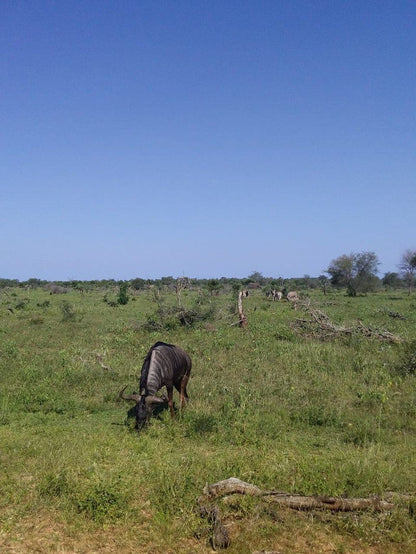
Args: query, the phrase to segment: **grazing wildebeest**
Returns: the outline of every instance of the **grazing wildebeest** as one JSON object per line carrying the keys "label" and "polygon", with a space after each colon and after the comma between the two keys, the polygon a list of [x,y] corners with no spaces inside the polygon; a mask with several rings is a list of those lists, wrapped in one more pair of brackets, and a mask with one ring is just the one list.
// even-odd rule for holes
{"label": "grazing wildebeest", "polygon": [[167,400],[171,415],[174,416],[173,397],[173,387],[176,388],[180,395],[180,408],[183,408],[188,398],[186,388],[190,375],[192,364],[191,359],[187,353],[180,347],[162,342],[156,342],[150,349],[145,358],[142,366],[140,380],[140,394],[125,395],[124,392],[127,386],[122,389],[120,393],[120,397],[126,400],[134,400],[136,403],[135,409],[136,425],[139,430],[143,427],[150,417],[152,412],[152,405],[158,403],[165,403],[167,399],[156,396],[157,392],[165,385],[169,396]]}

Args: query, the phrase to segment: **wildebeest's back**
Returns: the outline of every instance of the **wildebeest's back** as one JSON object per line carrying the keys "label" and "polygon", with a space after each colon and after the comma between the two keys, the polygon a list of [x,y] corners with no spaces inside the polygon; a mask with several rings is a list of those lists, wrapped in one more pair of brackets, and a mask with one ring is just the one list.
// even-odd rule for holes
{"label": "wildebeest's back", "polygon": [[147,380],[147,390],[149,394],[154,394],[163,386],[170,386],[178,385],[183,377],[190,374],[192,364],[191,359],[187,353],[181,348],[174,345],[163,343],[157,343],[151,348]]}

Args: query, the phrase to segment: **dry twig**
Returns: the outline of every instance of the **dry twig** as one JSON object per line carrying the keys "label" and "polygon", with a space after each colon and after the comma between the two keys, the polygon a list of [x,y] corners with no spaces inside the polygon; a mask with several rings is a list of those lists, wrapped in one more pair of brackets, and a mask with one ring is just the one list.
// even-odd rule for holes
{"label": "dry twig", "polygon": [[105,355],[106,354],[96,353],[96,360],[98,364],[99,364],[101,368],[107,371],[113,371],[112,367],[104,363]]}

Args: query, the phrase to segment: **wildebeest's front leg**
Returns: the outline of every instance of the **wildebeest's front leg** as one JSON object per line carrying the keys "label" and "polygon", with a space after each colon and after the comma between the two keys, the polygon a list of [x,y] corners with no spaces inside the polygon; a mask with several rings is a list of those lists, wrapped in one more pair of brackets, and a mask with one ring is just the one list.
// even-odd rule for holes
{"label": "wildebeest's front leg", "polygon": [[173,386],[167,386],[168,400],[168,404],[170,411],[171,417],[173,418],[175,414],[174,415],[173,398]]}

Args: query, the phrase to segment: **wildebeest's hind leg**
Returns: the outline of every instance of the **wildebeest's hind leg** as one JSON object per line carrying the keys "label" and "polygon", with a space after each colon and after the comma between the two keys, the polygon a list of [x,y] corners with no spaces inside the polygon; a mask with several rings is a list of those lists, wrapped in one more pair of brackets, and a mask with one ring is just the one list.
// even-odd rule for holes
{"label": "wildebeest's hind leg", "polygon": [[180,394],[180,407],[181,411],[184,408],[189,397],[188,396],[186,388],[189,379],[189,375],[185,375],[182,379],[180,383],[180,390],[178,387],[178,391]]}

